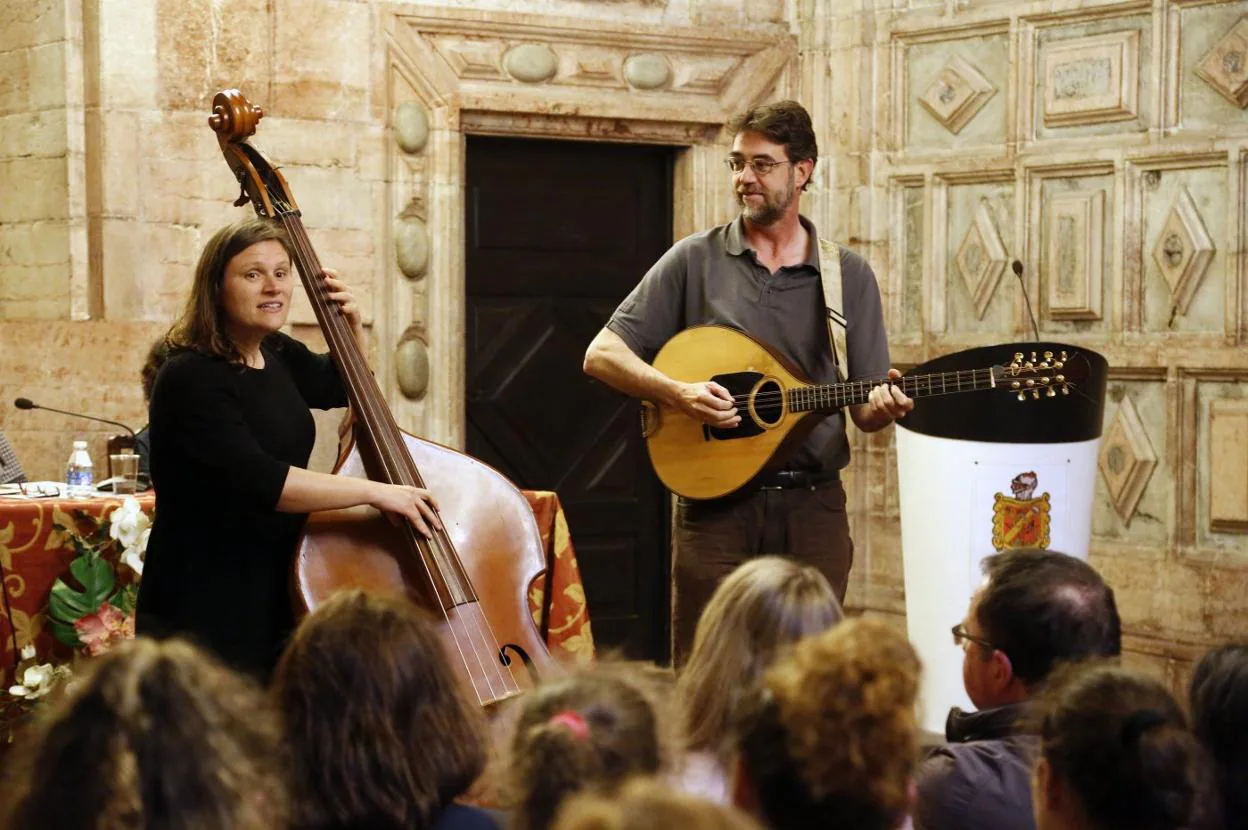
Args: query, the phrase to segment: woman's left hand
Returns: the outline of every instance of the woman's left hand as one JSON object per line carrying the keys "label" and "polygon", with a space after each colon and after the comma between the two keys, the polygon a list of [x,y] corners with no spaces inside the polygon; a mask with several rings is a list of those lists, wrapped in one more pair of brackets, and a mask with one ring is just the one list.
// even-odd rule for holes
{"label": "woman's left hand", "polygon": [[352,331],[362,351],[365,345],[364,341],[361,309],[355,297],[340,277],[336,270],[325,268],[323,272],[325,283],[328,290],[327,298],[338,304]]}

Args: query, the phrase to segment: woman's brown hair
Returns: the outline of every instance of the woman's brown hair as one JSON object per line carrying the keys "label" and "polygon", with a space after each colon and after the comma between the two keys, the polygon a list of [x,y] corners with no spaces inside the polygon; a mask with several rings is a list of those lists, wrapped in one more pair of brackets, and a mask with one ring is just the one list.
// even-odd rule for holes
{"label": "woman's brown hair", "polygon": [[776,830],[817,826],[836,830],[889,830],[897,825],[908,807],[908,785],[917,756],[918,735],[915,712],[920,672],[918,657],[905,637],[881,620],[850,619],[830,630],[801,641],[766,673],[764,683],[742,708],[736,729],[741,762],[762,816]]}
{"label": "woman's brown hair", "polygon": [[570,795],[582,791],[611,793],[633,775],[654,775],[662,766],[665,754],[661,720],[645,682],[628,677],[621,668],[599,667],[543,685],[524,699],[511,742],[508,790],[514,813],[512,827],[516,830],[544,830],[551,826],[561,803]]}
{"label": "woman's brown hair", "polygon": [[1161,683],[1113,664],[1071,664],[1060,668],[1050,677],[1033,713],[1041,739],[1041,754],[1051,769],[1075,795],[1091,826],[1105,830],[1166,830],[1211,826],[1218,810],[1211,767],[1179,704]]}
{"label": "woman's brown hair", "polygon": [[292,753],[294,827],[344,826],[410,828],[429,827],[444,807],[467,790],[485,768],[485,719],[479,706],[468,700],[458,675],[454,673],[436,628],[423,612],[405,600],[371,596],[356,590],[337,594],[302,622],[276,668],[272,691],[284,720],[288,745]]}
{"label": "woman's brown hair", "polygon": [[678,792],[652,778],[637,778],[630,781],[616,794],[610,797],[589,793],[574,796],[561,808],[554,826],[555,830],[649,830],[653,828],[678,828],[682,830],[759,830],[759,825],[747,815],[734,808],[719,805]]}
{"label": "woman's brown hair", "polygon": [[678,694],[687,749],[719,752],[731,725],[733,712],[742,694],[754,687],[782,649],[807,636],[829,629],[843,618],[842,610],[827,579],[818,570],[778,556],[763,556],[741,565],[718,586],[699,621],[690,658],[678,677]]}
{"label": "woman's brown hair", "polygon": [[270,219],[255,217],[222,227],[209,239],[199,257],[190,294],[183,312],[165,337],[168,351],[187,349],[235,362],[242,362],[241,352],[228,334],[222,297],[222,288],[226,266],[233,257],[255,244],[271,240],[279,242],[290,256],[291,247],[287,234],[281,225]]}
{"label": "woman's brown hair", "polygon": [[202,830],[225,827],[260,830],[284,826],[287,802],[283,759],[276,719],[261,689],[195,647],[178,640],[160,642],[142,638],[121,644],[93,661],[32,737],[29,759],[16,765],[16,791],[2,801],[11,805],[0,826],[15,829],[143,828],[147,830]]}

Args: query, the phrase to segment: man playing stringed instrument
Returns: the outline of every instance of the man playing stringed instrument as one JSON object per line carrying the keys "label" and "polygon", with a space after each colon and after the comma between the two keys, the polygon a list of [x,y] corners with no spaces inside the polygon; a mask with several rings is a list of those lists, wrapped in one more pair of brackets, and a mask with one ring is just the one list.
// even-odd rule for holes
{"label": "man playing stringed instrument", "polygon": [[[742,422],[731,393],[715,381],[679,382],[650,365],[661,346],[691,325],[718,324],[743,331],[769,345],[818,384],[839,380],[825,313],[843,325],[846,354],[840,368],[847,380],[900,376],[890,368],[878,286],[870,266],[857,254],[818,239],[815,227],[799,213],[799,191],[807,188],[817,160],[817,144],[809,114],[797,102],[785,101],[753,108],[734,119],[732,152],[726,160],[742,212],[733,222],[685,238],[668,250],[623,302],[591,344],[585,358],[584,371],[623,392],[648,401],[661,401],[713,428],[732,428]],[[830,580],[840,601],[844,599],[853,552],[839,472],[850,461],[843,414],[839,410],[820,420],[780,468],[764,472],[752,487],[725,497],[702,500],[679,499],[673,553],[673,663],[679,666],[691,648],[697,620],[718,583],[740,563],[762,554],[782,554],[818,568]],[[882,384],[872,389],[866,402],[847,408],[856,425],[867,433],[884,428],[913,408],[913,402],[897,386]],[[825,303],[824,280],[834,268],[840,279],[839,310]]]}

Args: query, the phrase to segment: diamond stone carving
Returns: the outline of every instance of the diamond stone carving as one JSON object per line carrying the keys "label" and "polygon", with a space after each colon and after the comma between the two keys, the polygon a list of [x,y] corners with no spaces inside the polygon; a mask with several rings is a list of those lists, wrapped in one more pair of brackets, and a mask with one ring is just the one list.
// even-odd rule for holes
{"label": "diamond stone carving", "polygon": [[1248,17],[1243,17],[1230,29],[1198,63],[1195,70],[1197,75],[1205,81],[1230,102],[1242,109],[1248,106]]}
{"label": "diamond stone carving", "polygon": [[1114,419],[1105,435],[1099,457],[1099,467],[1106,484],[1110,501],[1123,522],[1128,525],[1157,463],[1157,456],[1137,411],[1130,397],[1124,396]]}
{"label": "diamond stone carving", "polygon": [[986,310],[1007,264],[1007,254],[986,202],[981,203],[955,257],[954,264],[972,298],[979,319],[983,319]]}
{"label": "diamond stone carving", "polygon": [[1180,191],[1160,230],[1152,250],[1152,257],[1163,277],[1170,287],[1173,307],[1181,314],[1185,314],[1215,253],[1216,249],[1188,190],[1185,186]]}
{"label": "diamond stone carving", "polygon": [[941,71],[919,99],[919,103],[940,123],[952,133],[957,134],[982,108],[996,92],[995,87],[969,63],[956,55]]}

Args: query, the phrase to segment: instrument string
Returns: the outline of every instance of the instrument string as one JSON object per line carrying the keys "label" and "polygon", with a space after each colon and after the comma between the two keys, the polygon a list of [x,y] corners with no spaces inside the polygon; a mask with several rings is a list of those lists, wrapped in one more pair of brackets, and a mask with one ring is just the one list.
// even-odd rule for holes
{"label": "instrument string", "polygon": [[[347,387],[359,390],[356,402],[361,422],[375,445],[388,482],[423,486],[392,419],[383,416],[375,384],[341,309],[329,304],[319,263],[297,214],[285,213],[280,216],[299,258],[307,292],[331,346],[340,357],[340,363],[351,382]],[[460,642],[460,635],[444,601],[454,606],[457,599],[475,602],[475,595],[467,581],[445,530],[432,529],[432,539],[427,539],[405,520],[404,529],[412,546],[423,554],[428,546],[430,556],[421,555],[422,564],[436,591],[437,582],[429,568],[436,568],[450,597],[437,596],[439,609],[456,644],[460,658],[480,700],[485,701],[475,684],[477,675],[469,666],[470,658]],[[486,619],[487,635],[475,613],[472,620],[465,620],[463,615],[456,615],[474,647],[469,649],[477,664],[492,700],[497,698],[496,682],[505,693],[518,691],[519,687],[510,670],[496,664],[493,655],[501,653],[494,632]],[[491,659],[483,659],[482,650],[491,654]]]}

